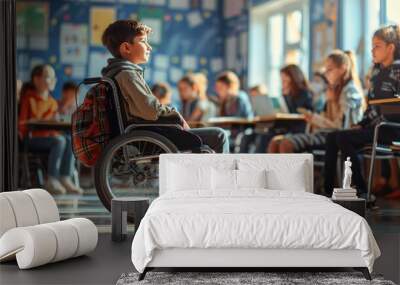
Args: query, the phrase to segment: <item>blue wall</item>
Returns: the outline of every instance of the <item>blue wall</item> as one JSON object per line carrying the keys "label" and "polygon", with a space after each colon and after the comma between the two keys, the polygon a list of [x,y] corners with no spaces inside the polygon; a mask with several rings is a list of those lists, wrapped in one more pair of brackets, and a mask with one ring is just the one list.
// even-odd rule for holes
{"label": "blue wall", "polygon": [[[48,28],[48,47],[45,51],[27,47],[19,47],[17,53],[17,61],[18,79],[29,80],[29,72],[35,63],[50,63],[56,70],[58,81],[54,95],[58,99],[62,83],[69,79],[78,82],[88,76],[99,75],[104,59],[100,60],[97,67],[98,73],[90,71],[90,56],[94,53],[105,55],[105,48],[90,45],[90,10],[95,7],[115,7],[117,19],[126,19],[133,15],[154,14],[162,16],[162,40],[160,45],[153,45],[152,58],[146,66],[145,78],[150,85],[165,78],[172,87],[176,88],[176,82],[178,75],[191,71],[191,68],[184,67],[184,59],[187,55],[194,56],[196,68],[192,71],[201,71],[207,74],[209,81],[209,93],[214,93],[213,87],[215,76],[224,69],[231,69],[238,73],[245,89],[246,88],[248,65],[248,49],[249,9],[254,6],[266,3],[271,0],[215,0],[216,4],[215,9],[210,9],[205,6],[206,0],[81,0],[54,0],[40,1],[49,5]],[[89,47],[87,62],[79,67],[80,73],[70,72],[75,69],[75,65],[62,63],[60,59],[60,40],[61,26],[66,23],[77,24],[84,24],[88,26],[87,38]],[[310,0],[310,60],[313,61],[313,27],[323,20],[313,17],[316,5],[323,3],[328,0]],[[230,5],[238,1],[243,1],[243,6],[235,16],[228,18],[224,18],[224,5]],[[235,59],[230,65],[227,59],[228,51],[226,42],[233,39],[234,45],[230,50],[234,53]],[[159,64],[156,60],[159,56],[168,56],[168,67]],[[171,3],[182,3],[182,1],[188,4],[188,8],[171,8]],[[190,24],[190,16],[202,22]],[[179,98],[175,88],[174,94],[175,102]],[[24,4],[24,1],[18,1],[17,4]],[[310,62],[310,69],[314,63]],[[126,4],[131,1],[135,4]]]}
{"label": "blue wall", "polygon": [[[106,53],[106,48],[90,45],[90,10],[94,7],[115,7],[117,19],[127,19],[133,14],[137,15],[145,13],[161,15],[163,20],[161,45],[153,45],[152,59],[146,66],[146,78],[151,85],[158,79],[166,77],[167,81],[175,88],[176,82],[176,76],[191,71],[188,67],[183,67],[184,55],[194,56],[196,67],[194,71],[205,71],[212,87],[216,75],[225,67],[223,63],[224,47],[224,20],[222,16],[222,1],[217,0],[215,10],[204,7],[202,1],[188,1],[189,5],[188,9],[171,8],[170,1],[164,1],[166,5],[148,4],[139,4],[147,1],[141,0],[136,0],[137,4],[120,3],[115,4],[108,1],[70,1],[62,0],[58,1],[41,1],[49,4],[48,50],[40,50],[26,46],[21,48],[20,44],[17,53],[17,62],[18,78],[29,80],[29,72],[36,63],[49,63],[55,68],[58,80],[54,96],[58,98],[62,84],[67,80],[72,80],[78,82],[87,76],[96,74],[89,74],[90,54],[94,52]],[[77,73],[70,71],[75,69],[74,64],[65,64],[61,62],[60,40],[61,26],[67,23],[88,25],[88,39],[89,45],[87,62],[77,68],[81,71]],[[159,55],[168,55],[168,66],[156,66],[155,58]],[[195,18],[191,25],[189,19],[191,15]],[[18,2],[23,5],[23,0]],[[174,73],[170,74],[172,69]]]}

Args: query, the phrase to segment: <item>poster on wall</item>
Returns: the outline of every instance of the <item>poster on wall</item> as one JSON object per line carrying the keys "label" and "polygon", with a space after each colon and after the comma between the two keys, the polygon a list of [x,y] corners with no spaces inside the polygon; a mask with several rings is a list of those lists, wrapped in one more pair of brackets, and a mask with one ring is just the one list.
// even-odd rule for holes
{"label": "poster on wall", "polygon": [[61,24],[60,41],[60,54],[61,62],[67,64],[71,63],[78,64],[84,64],[87,62],[88,52],[88,26],[81,24]]}
{"label": "poster on wall", "polygon": [[234,0],[236,1],[228,0],[224,0],[224,16],[225,18],[229,18],[241,15],[242,11],[243,7],[244,9],[244,4],[243,0]]}
{"label": "poster on wall", "polygon": [[104,31],[108,25],[115,21],[116,17],[116,9],[109,7],[92,7],[90,10],[90,28],[91,40],[91,44],[97,46],[102,46],[101,38]]}
{"label": "poster on wall", "polygon": [[38,50],[44,50],[48,49],[48,37],[49,15],[49,5],[48,3],[20,1],[16,3],[16,12],[17,44],[17,48],[23,49],[28,48]]}
{"label": "poster on wall", "polygon": [[152,33],[149,36],[149,43],[153,45],[160,45],[162,41],[163,35],[163,19],[164,15],[162,10],[160,9],[140,9],[139,14],[139,18],[141,22],[148,26],[152,29]]}

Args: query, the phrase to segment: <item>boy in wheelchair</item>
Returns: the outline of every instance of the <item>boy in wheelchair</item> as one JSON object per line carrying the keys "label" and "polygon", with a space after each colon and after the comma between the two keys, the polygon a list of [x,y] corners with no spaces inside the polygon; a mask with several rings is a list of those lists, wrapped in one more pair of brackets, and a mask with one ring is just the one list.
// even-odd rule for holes
{"label": "boy in wheelchair", "polygon": [[[122,110],[125,110],[127,121],[140,124],[144,123],[148,123],[156,125],[167,124],[178,124],[186,131],[201,138],[202,142],[218,153],[229,153],[229,142],[226,134],[224,130],[220,128],[213,128],[191,129],[187,123],[176,109],[166,105],[162,105],[152,93],[143,76],[144,70],[138,65],[148,62],[150,54],[152,49],[147,40],[148,34],[152,31],[149,27],[134,20],[118,20],[107,27],[103,34],[102,39],[103,44],[110,52],[115,57],[108,60],[108,65],[102,71],[102,75],[106,77],[113,78],[118,86],[123,103]],[[175,138],[181,140],[185,138],[184,133],[176,130],[159,128],[159,131],[164,135],[171,137],[170,132],[175,132]]]}

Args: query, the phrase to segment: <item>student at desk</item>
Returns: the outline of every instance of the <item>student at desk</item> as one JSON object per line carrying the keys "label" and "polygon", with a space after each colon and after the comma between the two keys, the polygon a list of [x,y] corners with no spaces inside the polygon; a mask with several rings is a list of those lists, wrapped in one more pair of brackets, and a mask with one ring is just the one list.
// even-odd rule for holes
{"label": "student at desk", "polygon": [[[313,109],[312,105],[312,93],[309,84],[302,71],[297,65],[291,64],[283,67],[280,71],[282,87],[282,94],[287,107],[287,111],[290,113],[298,113],[297,108],[303,108],[310,111]],[[275,129],[271,129],[267,132],[259,135],[256,139],[256,153],[264,153],[267,151],[267,147],[271,139],[280,133]],[[288,126],[287,132],[296,133],[304,132],[304,126],[297,127],[299,126],[294,127]]]}
{"label": "student at desk", "polygon": [[[383,116],[378,106],[369,105],[367,109],[364,113],[362,121],[355,125],[349,130],[345,130],[329,133],[326,139],[325,172],[325,190],[326,194],[331,195],[333,190],[336,171],[336,164],[338,152],[342,152],[342,157],[350,157],[352,162],[353,180],[354,185],[360,195],[365,197],[367,190],[367,186],[362,174],[361,167],[358,156],[358,151],[367,144],[371,144],[373,139],[375,126],[383,120],[387,120],[400,122],[400,115],[389,118]],[[400,96],[400,25],[392,25],[378,29],[374,34],[372,40],[372,56],[375,67],[372,73],[369,92],[368,99],[373,99],[394,98]],[[398,129],[388,128],[381,128],[378,139],[379,143],[390,144],[395,140],[400,138],[400,133]],[[400,197],[400,190],[397,196]]]}
{"label": "student at desk", "polygon": [[82,189],[74,185],[71,178],[73,172],[74,162],[70,138],[69,136],[63,136],[58,132],[50,130],[32,131],[32,137],[27,138],[28,132],[26,124],[28,120],[49,120],[54,119],[58,109],[58,102],[51,96],[50,92],[54,90],[56,79],[54,69],[49,65],[38,65],[32,70],[31,77],[31,81],[29,86],[21,97],[19,119],[19,133],[21,138],[28,139],[29,150],[34,152],[39,151],[49,152],[47,174],[47,178],[44,188],[53,194],[64,194],[67,192],[79,194],[83,193]]}
{"label": "student at desk", "polygon": [[[215,88],[220,104],[219,117],[235,117],[245,119],[249,119],[253,118],[253,112],[249,97],[245,92],[240,90],[240,83],[239,79],[235,73],[230,71],[225,71],[218,75],[215,84]],[[236,152],[240,151],[241,139],[247,131],[238,126],[233,128],[229,129],[230,137],[230,149]]]}
{"label": "student at desk", "polygon": [[227,71],[222,73],[217,77],[215,85],[215,90],[218,96],[220,103],[220,116],[238,117],[243,118],[249,119],[253,117],[253,114],[251,104],[248,95],[244,92],[240,90],[240,83],[239,79],[236,74],[230,71]]}
{"label": "student at desk", "polygon": [[324,110],[319,114],[314,114],[309,111],[304,111],[306,120],[310,125],[313,130],[309,133],[302,133],[282,135],[274,137],[270,143],[268,149],[268,153],[288,153],[309,151],[325,147],[325,140],[328,133],[336,129],[347,128],[359,122],[362,116],[363,96],[358,74],[356,72],[354,58],[347,53],[339,50],[330,53],[325,61],[326,77],[329,83],[329,87],[326,93],[326,102]]}
{"label": "student at desk", "polygon": [[182,114],[185,120],[190,121],[204,121],[216,115],[216,108],[214,104],[208,99],[207,92],[207,85],[208,81],[205,75],[201,73],[196,73],[187,75],[180,79],[178,83],[178,89],[182,104]]}
{"label": "student at desk", "polygon": [[60,120],[66,122],[71,122],[71,118],[72,114],[76,109],[76,99],[78,88],[78,86],[74,83],[75,82],[69,81],[63,84],[61,98],[59,102],[59,108],[58,112]]}

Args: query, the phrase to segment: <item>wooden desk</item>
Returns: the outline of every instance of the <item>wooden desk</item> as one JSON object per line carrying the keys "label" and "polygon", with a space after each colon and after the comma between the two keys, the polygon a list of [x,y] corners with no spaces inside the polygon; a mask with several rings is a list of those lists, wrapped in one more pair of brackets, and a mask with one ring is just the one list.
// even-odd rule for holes
{"label": "wooden desk", "polygon": [[219,126],[239,126],[237,127],[246,126],[251,126],[255,123],[253,119],[248,119],[237,117],[214,117],[216,118],[211,118],[207,121],[205,123],[206,125]]}
{"label": "wooden desk", "polygon": [[237,117],[221,117],[211,118],[204,124],[213,125],[253,125],[259,123],[266,123],[278,121],[305,121],[305,116],[301,114],[276,113],[272,115],[258,116],[252,119],[248,119]]}
{"label": "wooden desk", "polygon": [[368,104],[375,105],[381,105],[391,103],[400,103],[400,97],[396,97],[392,98],[378,99],[369,100],[368,103]]}
{"label": "wooden desk", "polygon": [[53,120],[31,120],[26,123],[28,131],[30,132],[38,130],[47,130],[66,131],[70,131],[71,129],[71,124],[70,122],[66,122]]}
{"label": "wooden desk", "polygon": [[255,117],[254,120],[255,123],[273,122],[276,121],[303,121],[305,120],[305,116],[301,114],[280,113],[279,113],[277,113],[273,115],[259,116]]}
{"label": "wooden desk", "polygon": [[392,98],[379,99],[369,100],[369,104],[379,107],[380,111],[380,113],[386,117],[389,121],[398,121],[400,116],[400,98],[396,97]]}

